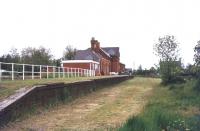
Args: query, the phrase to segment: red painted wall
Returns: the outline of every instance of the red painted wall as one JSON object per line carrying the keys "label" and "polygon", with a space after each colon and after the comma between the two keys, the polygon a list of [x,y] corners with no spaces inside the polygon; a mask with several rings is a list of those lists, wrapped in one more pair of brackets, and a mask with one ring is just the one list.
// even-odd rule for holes
{"label": "red painted wall", "polygon": [[64,67],[76,68],[89,69],[90,69],[90,64],[88,63],[64,63],[63,66]]}

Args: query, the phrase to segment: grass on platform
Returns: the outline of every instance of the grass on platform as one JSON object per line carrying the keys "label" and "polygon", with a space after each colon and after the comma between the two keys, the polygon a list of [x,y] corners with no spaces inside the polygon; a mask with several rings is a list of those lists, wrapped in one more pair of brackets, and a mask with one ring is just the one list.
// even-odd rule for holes
{"label": "grass on platform", "polygon": [[[101,78],[100,76],[98,77],[79,77],[73,78],[75,77],[71,78],[57,78],[41,79],[37,79],[31,80],[33,79],[23,80],[13,80],[15,81],[9,80],[1,81],[0,84],[0,100],[1,100],[15,93],[16,91],[17,90],[21,88],[29,88],[35,85],[38,85],[47,84],[61,82],[67,83],[77,81],[93,79]],[[105,75],[104,77],[106,77]]]}

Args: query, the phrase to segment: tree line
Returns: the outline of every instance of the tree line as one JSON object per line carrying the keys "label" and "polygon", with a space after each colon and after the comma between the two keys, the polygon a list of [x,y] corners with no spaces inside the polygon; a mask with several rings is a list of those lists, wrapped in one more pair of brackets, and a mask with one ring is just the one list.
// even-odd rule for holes
{"label": "tree line", "polygon": [[75,54],[76,50],[73,46],[69,45],[68,45],[63,52],[63,57],[56,59],[55,59],[53,54],[52,54],[50,49],[45,47],[41,46],[38,48],[31,47],[23,48],[20,53],[16,48],[12,48],[7,54],[2,54],[4,55],[0,56],[0,62],[13,63],[23,63],[27,64],[44,65],[49,65],[60,66],[61,59],[62,60],[66,60],[64,59],[70,60],[74,59]]}

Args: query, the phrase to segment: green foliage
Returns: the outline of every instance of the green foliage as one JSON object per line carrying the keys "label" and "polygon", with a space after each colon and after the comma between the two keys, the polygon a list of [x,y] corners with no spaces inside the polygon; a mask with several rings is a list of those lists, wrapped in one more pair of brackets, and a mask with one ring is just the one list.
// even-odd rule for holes
{"label": "green foliage", "polygon": [[160,74],[162,79],[162,83],[164,84],[173,83],[179,82],[183,82],[185,81],[178,76],[182,73],[180,72],[182,72],[181,61],[161,61],[160,64]]}
{"label": "green foliage", "polygon": [[[50,65],[54,64],[55,65],[59,65],[60,61],[60,59],[56,60],[57,59],[52,60],[53,56],[50,51],[50,49],[45,49],[47,48],[40,46],[42,47],[36,48],[29,47],[22,49],[21,54],[19,54],[15,48],[12,48],[8,54],[5,54],[0,57],[0,62],[15,63],[23,63],[28,64],[45,65]],[[5,67],[6,69],[11,67]]]}
{"label": "green foliage", "polygon": [[21,59],[22,63],[32,64],[43,65],[47,65],[51,64],[52,57],[53,57],[50,52],[50,49],[47,49],[43,47],[39,47],[37,50],[37,48],[27,47],[28,48],[24,48],[21,52]]}
{"label": "green foliage", "polygon": [[163,37],[161,37],[158,39],[158,43],[155,44],[154,47],[155,54],[160,58],[160,64],[159,62],[160,68],[160,73],[162,80],[163,83],[166,84],[176,82],[177,78],[177,77],[180,73],[182,69],[181,68],[181,59],[178,60],[179,44],[176,40],[174,36],[171,36],[167,35]]}
{"label": "green foliage", "polygon": [[0,62],[3,62],[12,63],[10,62],[15,63],[20,63],[20,56],[16,48],[12,48],[9,52],[8,54],[5,54],[0,57]]}
{"label": "green foliage", "polygon": [[200,105],[200,95],[195,91],[193,87],[196,85],[197,80],[193,79],[186,82],[187,83],[177,84],[172,84],[165,87],[169,87],[167,88],[163,88],[163,86],[159,87],[154,90],[154,95],[150,100],[145,109],[143,113],[139,115],[129,119],[119,130],[120,131],[159,131],[163,130],[168,131],[184,131],[188,130],[195,131],[199,131],[200,129],[200,116],[197,112],[193,111],[194,108],[199,109]]}
{"label": "green foliage", "polygon": [[76,49],[74,48],[70,45],[68,45],[65,49],[63,57],[65,60],[73,60],[76,54]]}
{"label": "green foliage", "polygon": [[152,67],[149,69],[142,69],[142,68],[141,64],[136,71],[135,70],[134,75],[142,76],[149,77],[157,77],[158,76],[157,73],[158,75],[158,70],[153,67]]}
{"label": "green foliage", "polygon": [[197,78],[197,80],[195,82],[194,87],[193,85],[194,90],[200,93],[200,78]]}
{"label": "green foliage", "polygon": [[195,65],[200,65],[200,41],[198,41],[197,44],[194,49],[195,54],[194,55]]}
{"label": "green foliage", "polygon": [[186,128],[186,126],[180,126],[176,124],[178,123],[174,123],[174,120],[179,120],[180,118],[178,115],[174,114],[173,113],[159,107],[151,107],[143,113],[144,114],[132,118],[128,120],[126,124],[121,128],[120,127],[119,131],[157,131],[173,129],[179,129]]}

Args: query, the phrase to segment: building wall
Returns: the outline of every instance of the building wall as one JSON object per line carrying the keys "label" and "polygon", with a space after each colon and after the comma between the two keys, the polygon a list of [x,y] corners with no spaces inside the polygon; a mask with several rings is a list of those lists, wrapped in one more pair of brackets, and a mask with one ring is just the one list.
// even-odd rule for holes
{"label": "building wall", "polygon": [[111,72],[116,72],[116,73],[120,72],[120,67],[119,58],[117,57],[113,57],[111,61]]}
{"label": "building wall", "polygon": [[90,64],[88,63],[65,63],[64,62],[63,67],[76,68],[89,69],[90,69]]}
{"label": "building wall", "polygon": [[125,72],[125,64],[120,63],[120,72]]}
{"label": "building wall", "polygon": [[111,62],[109,60],[102,58],[100,62],[100,71],[101,75],[109,75],[110,73],[111,66]]}

